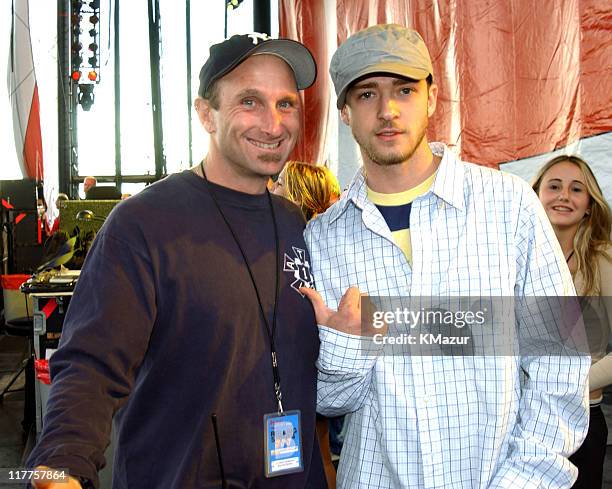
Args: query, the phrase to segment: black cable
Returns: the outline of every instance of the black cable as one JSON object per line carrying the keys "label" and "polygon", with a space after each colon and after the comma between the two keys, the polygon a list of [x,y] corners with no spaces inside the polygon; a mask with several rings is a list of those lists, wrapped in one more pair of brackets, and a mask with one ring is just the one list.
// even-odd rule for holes
{"label": "black cable", "polygon": [[227,482],[225,478],[225,474],[223,465],[222,456],[219,433],[218,432],[217,417],[216,413],[211,413],[211,419],[214,433],[219,465],[220,472],[222,484],[222,489],[227,489]]}
{"label": "black cable", "polygon": [[282,412],[282,394],[280,388],[281,384],[280,373],[278,368],[275,344],[274,340],[276,325],[278,298],[280,289],[280,265],[278,228],[273,204],[270,192],[266,189],[266,193],[270,208],[274,231],[275,245],[275,293],[273,310],[272,327],[270,328],[267,317],[263,309],[263,305],[255,279],[244,250],[234,231],[225,215],[205,174],[204,167],[204,160],[200,165],[202,173],[202,177],[206,183],[206,186],[216,207],[232,236],[242,256],[255,291],[261,315],[269,337],[272,359],[274,387],[275,393],[279,406],[279,412]]}

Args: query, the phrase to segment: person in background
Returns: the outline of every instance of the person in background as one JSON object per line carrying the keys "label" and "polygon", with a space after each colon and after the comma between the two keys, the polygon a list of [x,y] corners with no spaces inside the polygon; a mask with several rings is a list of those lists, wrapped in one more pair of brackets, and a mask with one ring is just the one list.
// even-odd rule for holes
{"label": "person in background", "polygon": [[66,193],[59,193],[56,199],[55,203],[58,214],[53,222],[51,229],[50,235],[54,234],[59,230],[60,220],[60,215],[59,211],[61,207],[61,203],[70,200]]}
{"label": "person in background", "polygon": [[587,437],[579,449],[570,457],[570,461],[579,468],[578,478],[573,489],[597,489],[602,487],[603,468],[605,459],[608,430],[605,418],[601,408],[604,387],[612,384],[612,354],[606,353],[612,322],[612,242],[610,238],[612,218],[610,208],[589,165],[581,157],[561,155],[549,160],[539,171],[532,185],[541,201],[558,239],[573,277],[577,293],[583,297],[583,316],[592,357],[592,363],[589,374],[590,406],[590,422]]}
{"label": "person in background", "polygon": [[[539,296],[558,304],[560,298],[575,296],[573,281],[551,226],[531,186],[518,177],[460,160],[445,144],[427,142],[428,124],[436,109],[438,91],[429,52],[420,34],[401,25],[374,25],[349,37],[332,56],[330,70],[342,121],[349,127],[360,148],[363,165],[338,203],[308,223],[305,234],[317,290],[300,288],[314,303],[320,340],[317,411],[327,416],[347,415],[347,429],[338,470],[339,489],[457,488],[472,489],[569,489],[578,474],[568,458],[583,442],[588,428],[587,379],[590,358],[572,346],[569,354],[545,354],[558,344],[558,336],[542,339],[540,332],[546,310],[520,306],[533,303]],[[362,309],[370,305],[360,294],[399,299],[415,305],[430,298],[506,298],[519,305],[502,332],[510,343],[535,349],[531,356],[493,345],[481,355],[443,350],[434,356],[418,336],[415,354],[374,341],[367,324],[362,328]]]}
{"label": "person in background", "polygon": [[295,203],[301,208],[305,218],[308,221],[317,215],[322,213],[340,198],[340,190],[338,181],[334,174],[325,166],[318,166],[296,161],[289,161],[271,188],[274,193],[285,197]]}
{"label": "person in background", "polygon": [[[327,167],[317,166],[302,162],[289,161],[272,186],[273,192],[290,200],[300,207],[304,216],[307,221],[319,214],[324,213],[331,205],[337,201],[340,195],[339,183],[336,177]],[[328,488],[336,489],[336,472],[332,462],[330,444],[330,424],[328,419],[317,414],[317,433],[325,470]]]}
{"label": "person in background", "polygon": [[41,231],[41,239],[46,239],[51,233],[51,226],[50,228],[47,214],[48,208],[46,201],[41,191],[39,194],[40,195],[37,199],[37,209],[38,225]]}
{"label": "person in background", "polygon": [[89,190],[97,185],[97,180],[95,177],[91,176],[87,176],[84,180],[83,185],[83,190],[86,196],[89,191]]}

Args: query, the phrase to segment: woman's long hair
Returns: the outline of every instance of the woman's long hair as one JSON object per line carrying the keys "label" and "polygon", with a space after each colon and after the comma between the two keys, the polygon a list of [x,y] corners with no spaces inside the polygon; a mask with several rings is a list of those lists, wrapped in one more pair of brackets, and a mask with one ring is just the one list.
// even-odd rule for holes
{"label": "woman's long hair", "polygon": [[584,160],[577,156],[560,155],[547,162],[539,171],[532,185],[533,189],[539,194],[540,186],[544,175],[550,168],[559,163],[567,161],[577,166],[584,176],[586,186],[590,199],[589,206],[590,212],[584,216],[579,225],[573,241],[574,255],[577,260],[577,271],[581,272],[584,278],[585,288],[583,295],[600,295],[598,254],[603,253],[607,259],[612,259],[605,251],[606,247],[611,244],[610,237],[612,218],[610,208],[603,195],[600,187],[590,167]]}
{"label": "woman's long hair", "polygon": [[339,185],[337,179],[329,169],[323,166],[317,166],[295,161],[289,161],[285,167],[284,182],[287,198],[296,203],[301,209],[307,221],[319,214],[324,212],[340,195]]}

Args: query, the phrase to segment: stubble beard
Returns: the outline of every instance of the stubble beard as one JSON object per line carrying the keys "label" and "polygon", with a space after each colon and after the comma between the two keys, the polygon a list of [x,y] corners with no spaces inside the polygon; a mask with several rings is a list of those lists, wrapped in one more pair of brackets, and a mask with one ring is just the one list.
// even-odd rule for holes
{"label": "stubble beard", "polygon": [[354,137],[360,148],[374,164],[381,166],[389,166],[398,165],[403,163],[411,158],[419,147],[426,135],[427,125],[421,129],[421,130],[414,145],[403,152],[394,152],[390,151],[385,153],[378,151],[374,144],[370,142],[365,138],[363,139],[356,134],[354,130],[352,132]]}

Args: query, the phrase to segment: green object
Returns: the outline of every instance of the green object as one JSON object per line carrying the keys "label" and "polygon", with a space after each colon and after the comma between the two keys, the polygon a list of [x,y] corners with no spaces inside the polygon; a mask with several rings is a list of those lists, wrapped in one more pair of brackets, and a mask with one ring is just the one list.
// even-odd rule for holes
{"label": "green object", "polygon": [[110,213],[116,204],[120,202],[119,200],[71,200],[69,201],[64,201],[60,203],[60,221],[59,230],[66,233],[70,236],[74,236],[76,227],[80,230],[80,234],[85,234],[91,231],[96,232],[99,230],[103,223],[97,220],[87,221],[78,221],[76,218],[77,213],[82,210],[89,210],[98,218],[105,219]]}

